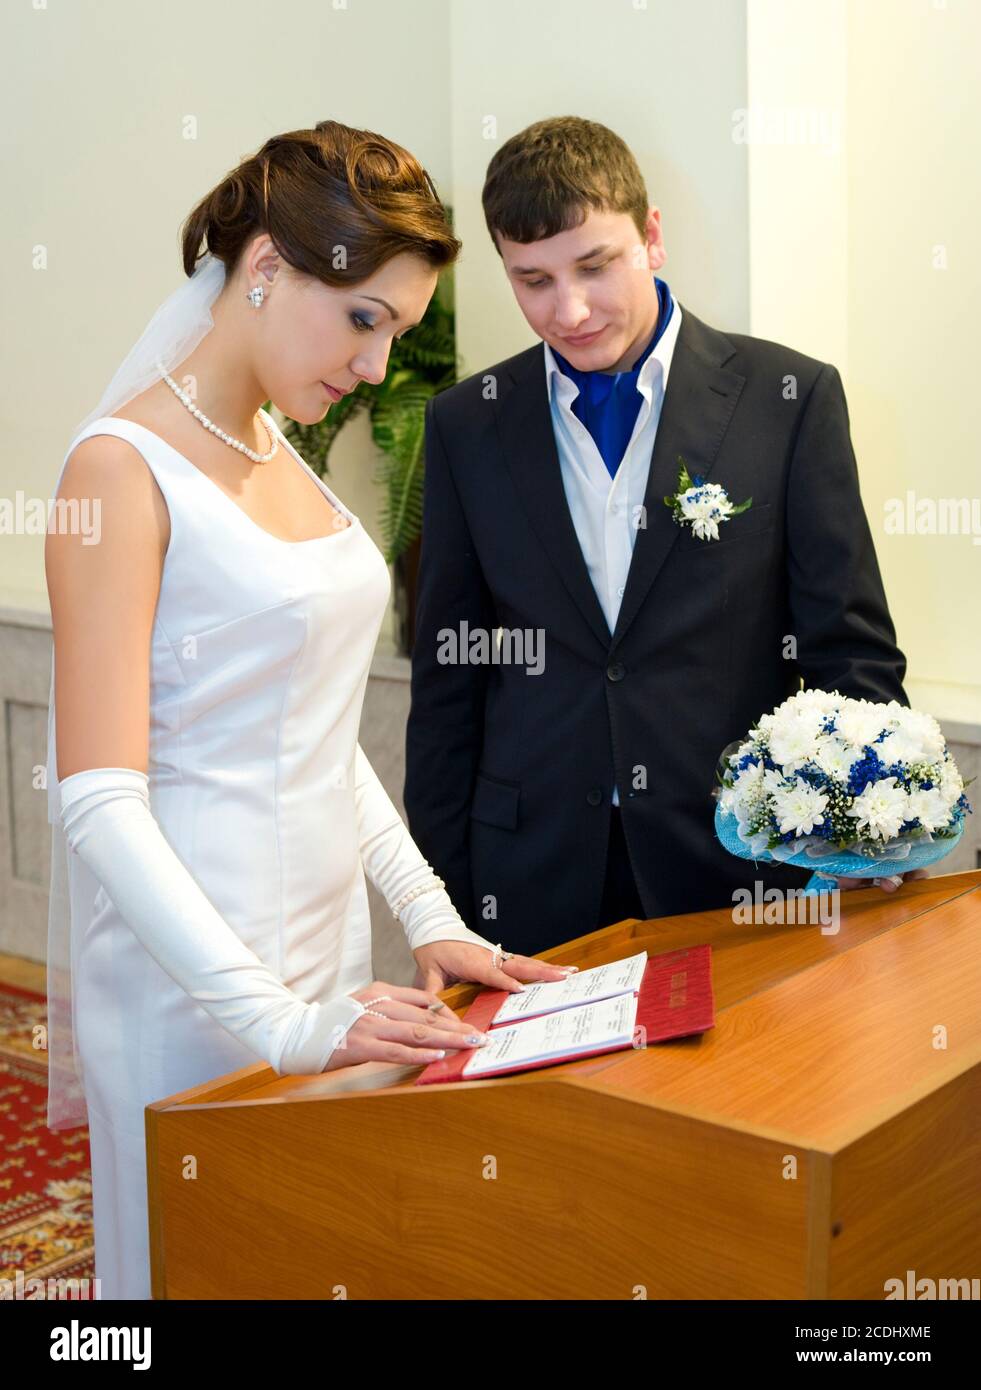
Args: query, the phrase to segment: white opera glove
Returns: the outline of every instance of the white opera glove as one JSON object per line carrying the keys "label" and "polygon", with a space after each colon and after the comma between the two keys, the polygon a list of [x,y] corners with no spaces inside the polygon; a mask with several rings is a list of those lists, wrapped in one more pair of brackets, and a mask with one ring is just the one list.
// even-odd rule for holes
{"label": "white opera glove", "polygon": [[362,1004],[346,994],[321,1002],[304,1002],[283,984],[222,918],[170,845],[150,809],[148,774],[129,768],[96,768],[75,773],[59,781],[62,821],[69,847],[90,869],[148,954],[217,1022],[281,1074],[316,1074],[322,1071],[351,1026],[364,1014]]}
{"label": "white opera glove", "polygon": [[[359,834],[359,849],[366,874],[394,911],[409,890],[431,883],[436,875],[410,835],[409,831],[358,742],[355,761],[355,794]],[[481,946],[494,952],[497,946],[470,930],[458,913],[444,888],[436,888],[412,899],[399,909],[399,918],[411,951],[436,941],[453,940]]]}

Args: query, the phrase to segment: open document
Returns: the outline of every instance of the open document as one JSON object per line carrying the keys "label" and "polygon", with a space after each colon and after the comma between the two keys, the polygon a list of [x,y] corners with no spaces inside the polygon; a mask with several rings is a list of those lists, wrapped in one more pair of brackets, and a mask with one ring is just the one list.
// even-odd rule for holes
{"label": "open document", "polygon": [[463,1078],[470,1079],[502,1069],[554,1058],[570,1059],[578,1054],[616,1046],[628,1046],[632,1040],[637,1010],[637,995],[632,992],[588,1004],[558,1006],[556,1011],[512,1025],[490,1030],[491,1041],[475,1050],[463,1069]]}
{"label": "open document", "polygon": [[648,960],[646,950],[632,956],[576,973],[560,981],[526,984],[523,992],[509,993],[489,1024],[493,1028],[498,1025],[631,994],[635,995],[640,990]]}
{"label": "open document", "polygon": [[520,992],[486,989],[477,995],[465,1013],[466,1021],[489,1036],[484,1046],[455,1050],[425,1067],[415,1084],[487,1080],[513,1072],[545,1067],[628,1048],[646,1049],[649,1044],[699,1033],[715,1026],[710,945],[699,943],[650,956],[642,950],[617,961],[580,971],[562,980],[527,984]]}

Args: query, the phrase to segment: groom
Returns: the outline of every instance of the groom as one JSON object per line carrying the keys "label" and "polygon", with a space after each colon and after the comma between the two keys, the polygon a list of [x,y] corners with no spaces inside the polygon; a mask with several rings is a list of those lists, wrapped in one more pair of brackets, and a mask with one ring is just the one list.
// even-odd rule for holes
{"label": "groom", "polygon": [[[803,887],[807,871],[735,859],[718,844],[713,829],[715,770],[722,749],[802,685],[908,705],[902,683],[906,664],[895,638],[859,488],[841,379],[835,368],[774,342],[719,331],[676,300],[658,272],[666,259],[661,228],[633,155],[617,134],[594,122],[567,116],[538,122],[507,141],[490,162],[482,195],[486,222],[521,310],[541,342],[441,393],[427,405],[425,495],[404,799],[410,830],[470,927],[528,955],[626,917],[648,918],[731,905],[737,887]],[[719,526],[719,539],[701,539],[675,521],[664,499],[678,488],[679,455],[689,474],[723,486],[734,506],[751,497],[750,507]]]}

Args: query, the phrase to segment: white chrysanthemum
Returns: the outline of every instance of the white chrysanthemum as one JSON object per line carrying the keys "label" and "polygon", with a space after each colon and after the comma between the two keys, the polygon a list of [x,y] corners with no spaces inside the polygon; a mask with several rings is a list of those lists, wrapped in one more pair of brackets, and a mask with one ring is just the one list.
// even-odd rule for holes
{"label": "white chrysanthemum", "polygon": [[833,734],[818,739],[815,749],[814,759],[820,769],[828,775],[843,782],[847,782],[851,766],[856,757],[860,757],[861,753],[856,754],[854,747]]}
{"label": "white chrysanthemum", "polygon": [[774,797],[774,810],[781,833],[792,831],[798,836],[812,833],[815,825],[824,823],[823,812],[827,805],[827,798],[824,793],[806,783],[798,777],[788,790],[777,792]]}
{"label": "white chrysanthemum", "polygon": [[841,706],[836,721],[838,733],[846,742],[863,747],[874,742],[884,727],[884,722],[880,707],[874,703],[863,700],[847,700]]}
{"label": "white chrysanthemum", "polygon": [[751,817],[758,809],[764,798],[763,785],[764,768],[761,760],[747,764],[736,776],[731,790],[732,795],[724,801],[724,809],[738,809],[745,817]]}
{"label": "white chrysanthemum", "polygon": [[762,791],[765,796],[775,796],[788,790],[792,785],[792,781],[784,777],[778,769],[765,769],[762,780]]}
{"label": "white chrysanthemum", "polygon": [[838,692],[830,692],[818,689],[801,689],[791,698],[799,705],[808,708],[819,710],[825,715],[835,712],[841,703],[842,698]]}
{"label": "white chrysanthemum", "polygon": [[740,770],[735,780],[735,785],[744,796],[756,788],[757,784],[761,783],[764,771],[763,761],[759,760],[748,763]]}
{"label": "white chrysanthemum", "polygon": [[907,707],[894,700],[877,705],[883,727],[887,732],[904,731],[903,717],[908,712]]}
{"label": "white chrysanthemum", "polygon": [[932,761],[942,756],[945,746],[945,740],[939,724],[933,716],[920,711],[900,707],[896,717],[898,729],[910,739],[917,743],[921,750],[919,761]]}
{"label": "white chrysanthemum", "polygon": [[908,767],[923,760],[923,748],[920,739],[913,737],[900,727],[886,736],[876,747],[877,754],[883,763],[888,766],[898,763],[905,763]]}
{"label": "white chrysanthemum", "polygon": [[897,835],[903,823],[907,818],[909,799],[904,789],[896,784],[896,777],[888,777],[868,784],[860,795],[856,797],[847,814],[856,818],[856,830],[859,835],[864,835],[871,839],[887,840]]}
{"label": "white chrysanthemum", "polygon": [[949,757],[942,765],[938,786],[949,808],[953,808],[964,789],[963,779],[953,760]]}
{"label": "white chrysanthemum", "polygon": [[778,716],[770,734],[770,753],[773,761],[780,764],[789,775],[812,758],[824,716],[820,710],[804,707]]}
{"label": "white chrysanthemum", "polygon": [[929,789],[917,788],[908,794],[909,808],[908,819],[917,818],[927,830],[932,831],[945,827],[950,819],[950,805],[940,788],[934,787]]}
{"label": "white chrysanthemum", "polygon": [[700,539],[718,539],[718,522],[728,517],[733,509],[733,505],[720,485],[709,483],[687,489],[679,498],[679,503],[683,516],[691,521],[694,534]]}

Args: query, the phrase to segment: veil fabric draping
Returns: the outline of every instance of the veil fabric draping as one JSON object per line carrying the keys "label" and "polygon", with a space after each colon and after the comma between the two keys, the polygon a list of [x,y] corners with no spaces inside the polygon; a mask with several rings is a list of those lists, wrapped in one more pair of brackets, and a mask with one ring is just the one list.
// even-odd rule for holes
{"label": "veil fabric draping", "polygon": [[[53,644],[49,700],[46,779],[48,818],[51,829],[51,858],[47,952],[47,1020],[48,1092],[47,1125],[53,1132],[87,1123],[84,1078],[74,1030],[72,1003],[72,971],[78,944],[73,938],[72,921],[91,921],[92,903],[101,885],[77,855],[71,857],[61,822],[56,752],[55,665]],[[112,414],[182,362],[214,326],[211,307],[225,284],[225,265],[208,251],[199,262],[191,276],[160,304],[142,333],[113,376],[97,405],[75,428],[53,493],[56,497],[64,468],[78,435],[94,421]],[[51,506],[48,526],[59,512]]]}

